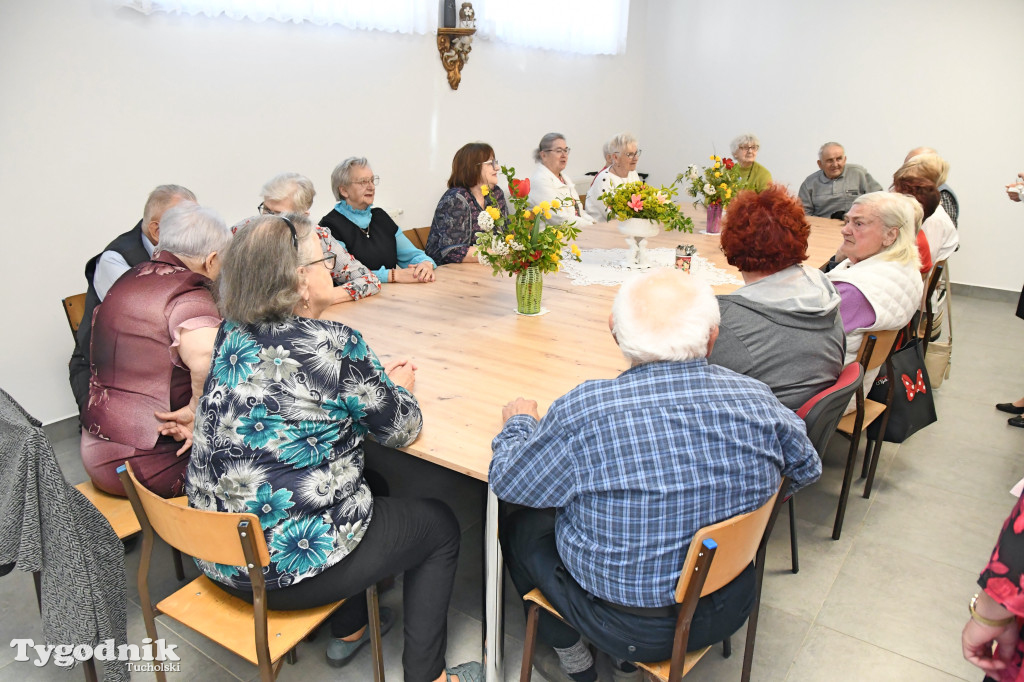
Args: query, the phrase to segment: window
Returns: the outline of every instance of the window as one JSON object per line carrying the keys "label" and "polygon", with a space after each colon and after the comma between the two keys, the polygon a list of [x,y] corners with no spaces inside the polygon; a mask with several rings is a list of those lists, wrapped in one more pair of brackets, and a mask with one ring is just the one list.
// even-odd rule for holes
{"label": "window", "polygon": [[475,0],[473,4],[477,21],[477,35],[513,45],[586,54],[620,54],[625,52],[629,13],[629,0],[494,0]]}

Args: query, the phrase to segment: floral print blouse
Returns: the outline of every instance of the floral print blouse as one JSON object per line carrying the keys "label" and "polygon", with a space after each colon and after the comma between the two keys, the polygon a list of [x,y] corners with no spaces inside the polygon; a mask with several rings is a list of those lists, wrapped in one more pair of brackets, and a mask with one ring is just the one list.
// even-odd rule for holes
{"label": "floral print blouse", "polygon": [[[1018,625],[1024,622],[1024,495],[1017,502],[1005,522],[988,564],[979,577],[978,583],[990,597],[1017,616]],[[1000,678],[1001,682],[1024,681],[1024,672],[1021,667],[1024,656],[1024,639],[1018,641],[1016,652],[1010,665],[1002,674]]]}
{"label": "floral print blouse", "polygon": [[[477,203],[470,190],[462,187],[455,187],[445,191],[436,208],[424,252],[439,265],[462,262],[468,251],[475,243],[475,234],[483,229],[476,222],[484,208]],[[495,187],[489,191],[488,206],[493,201],[503,217],[508,215],[508,208],[502,189]]]}
{"label": "floral print blouse", "polygon": [[[361,444],[367,434],[388,447],[403,447],[417,438],[423,421],[415,396],[389,379],[380,362],[358,332],[336,322],[294,317],[281,322],[244,325],[225,320],[216,337],[212,364],[195,420],[194,443],[187,472],[186,491],[190,506],[204,510],[255,513],[260,519],[272,560],[265,576],[267,589],[283,588],[319,573],[342,560],[357,546],[372,519],[373,499],[363,478],[364,456]],[[251,586],[245,568],[196,561],[209,578],[242,590]]]}

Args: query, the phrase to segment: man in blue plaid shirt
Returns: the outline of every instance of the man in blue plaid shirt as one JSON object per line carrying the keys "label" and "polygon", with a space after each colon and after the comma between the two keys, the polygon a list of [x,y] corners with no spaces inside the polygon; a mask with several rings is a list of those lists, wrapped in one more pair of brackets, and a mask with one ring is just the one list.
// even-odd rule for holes
{"label": "man in blue plaid shirt", "polygon": [[[758,508],[777,491],[783,475],[791,477],[795,490],[818,479],[822,466],[799,418],[776,399],[766,384],[705,361],[718,335],[719,307],[709,286],[673,269],[661,269],[626,282],[614,301],[610,323],[613,336],[632,367],[614,379],[585,382],[554,402],[544,419],[539,418],[536,402],[520,398],[504,406],[504,429],[493,439],[489,483],[499,499],[528,507],[512,513],[502,524],[501,535],[510,575],[522,595],[537,586],[576,629],[542,613],[538,637],[554,648],[561,666],[537,666],[550,679],[596,680],[594,661],[579,633],[616,659],[623,671],[634,669],[622,661],[658,661],[670,657],[676,617],[674,592],[692,535],[700,528]],[[724,588],[701,599],[693,620],[688,650],[720,641],[741,627],[753,604],[754,574],[752,566]]]}

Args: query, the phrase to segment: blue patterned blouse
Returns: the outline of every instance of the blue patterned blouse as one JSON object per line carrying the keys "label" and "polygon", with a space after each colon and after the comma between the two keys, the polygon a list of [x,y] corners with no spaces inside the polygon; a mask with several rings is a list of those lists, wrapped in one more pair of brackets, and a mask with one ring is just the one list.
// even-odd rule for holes
{"label": "blue patterned blouse", "polygon": [[[190,506],[204,510],[255,513],[260,519],[272,559],[265,577],[267,589],[285,587],[315,575],[342,560],[357,546],[372,519],[373,499],[363,478],[364,456],[361,443],[368,434],[389,447],[403,447],[417,438],[423,421],[415,396],[390,381],[376,355],[369,349],[358,332],[336,322],[294,317],[279,323],[244,325],[224,321],[216,337],[212,365],[196,417],[193,447],[187,473],[186,489]],[[251,586],[245,568],[196,561],[200,568],[213,580],[241,589]]]}
{"label": "blue patterned blouse", "polygon": [[[477,223],[478,216],[484,208],[477,203],[470,190],[462,187],[456,187],[447,190],[441,198],[435,210],[425,251],[438,265],[462,262],[468,251],[475,243],[475,234],[483,229]],[[493,200],[502,216],[508,216],[508,208],[504,194],[500,188],[494,186],[490,192]]]}

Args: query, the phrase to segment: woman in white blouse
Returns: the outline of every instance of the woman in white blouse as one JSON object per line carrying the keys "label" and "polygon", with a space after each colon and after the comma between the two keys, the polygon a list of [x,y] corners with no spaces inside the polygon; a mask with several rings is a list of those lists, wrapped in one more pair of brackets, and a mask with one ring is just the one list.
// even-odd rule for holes
{"label": "woman in white blouse", "polygon": [[552,210],[551,223],[574,222],[577,227],[594,224],[594,219],[583,211],[579,197],[574,185],[565,170],[570,150],[563,135],[559,133],[548,133],[542,137],[540,143],[534,153],[534,157],[538,164],[530,180],[530,190],[529,199],[532,206],[557,198],[561,203],[561,208]]}
{"label": "woman in white blouse", "polygon": [[607,222],[607,209],[605,205],[599,198],[604,192],[614,189],[620,185],[629,182],[639,182],[641,179],[636,170],[641,151],[638,147],[638,143],[635,137],[629,133],[622,133],[612,138],[608,144],[611,159],[610,165],[599,173],[587,194],[586,204],[586,212],[592,217],[595,222]]}

